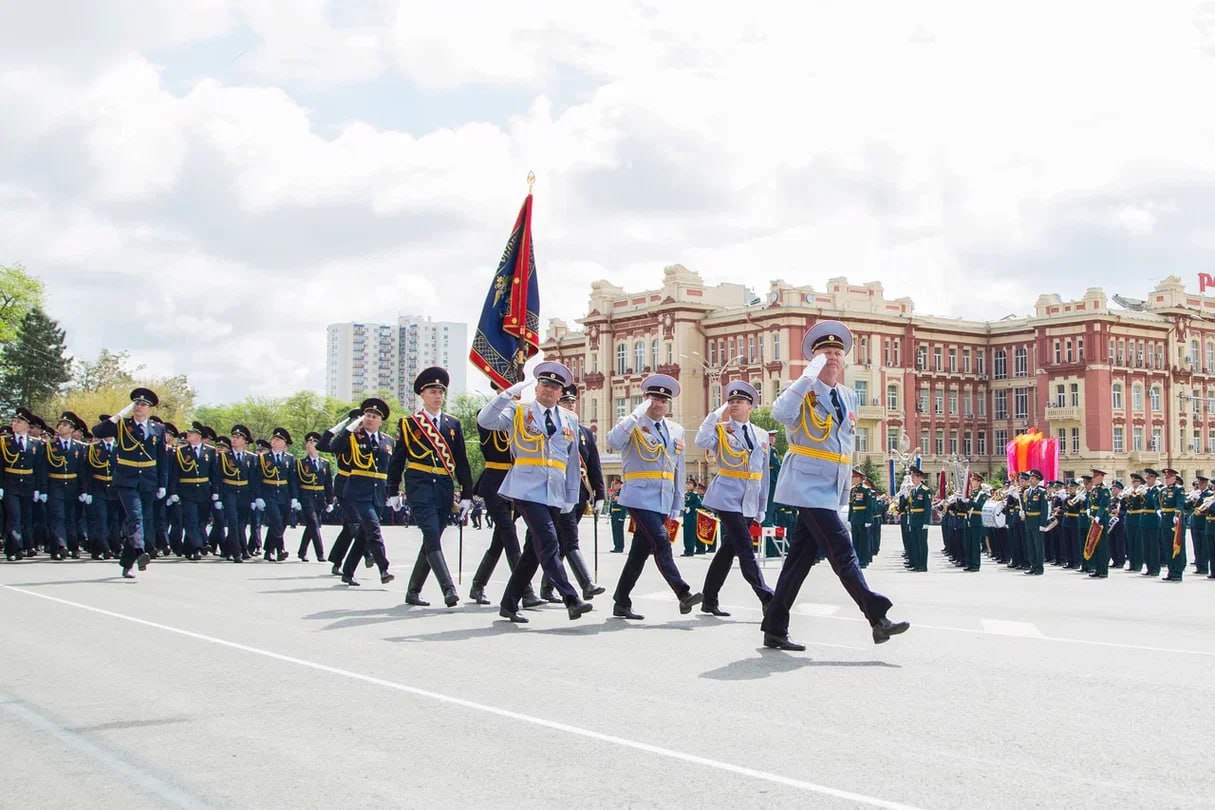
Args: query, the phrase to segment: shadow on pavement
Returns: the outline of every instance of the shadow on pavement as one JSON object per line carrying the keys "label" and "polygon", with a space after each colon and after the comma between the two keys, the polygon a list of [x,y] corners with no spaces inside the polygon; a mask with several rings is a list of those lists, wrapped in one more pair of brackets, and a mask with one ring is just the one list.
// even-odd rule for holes
{"label": "shadow on pavement", "polygon": [[772,675],[790,672],[809,667],[865,667],[902,668],[896,664],[891,664],[884,661],[829,661],[791,655],[769,651],[765,648],[760,648],[761,655],[732,662],[722,667],[702,673],[699,677],[705,679],[731,681],[763,679]]}
{"label": "shadow on pavement", "polygon": [[92,579],[50,581],[40,582],[27,582],[3,583],[14,587],[32,587],[56,585],[110,584],[122,584],[128,581],[118,575],[94,578]]}

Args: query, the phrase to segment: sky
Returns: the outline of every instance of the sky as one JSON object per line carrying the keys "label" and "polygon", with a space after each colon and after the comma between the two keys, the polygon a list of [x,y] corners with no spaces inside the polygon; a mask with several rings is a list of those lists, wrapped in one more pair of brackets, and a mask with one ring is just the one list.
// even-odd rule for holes
{"label": "sky", "polygon": [[884,282],[888,297],[912,296],[920,314],[989,319],[1030,312],[1041,291],[1079,298],[1090,285],[1139,299],[1165,275],[1178,274],[1193,292],[1215,249],[1215,2],[881,2],[419,3],[382,0],[46,0],[3,4],[0,25],[0,264],[20,263],[47,283],[49,312],[67,329],[70,352],[89,360],[102,348],[125,350],[155,374],[186,373],[205,403],[323,388],[325,324],[347,320],[392,322],[401,313],[474,323],[532,171],[536,173],[534,228],[544,321],[584,315],[591,282],[605,277],[631,291],[658,287],[664,266],[680,262],[712,283],[742,282],[762,293],[773,278],[823,288],[828,278]]}

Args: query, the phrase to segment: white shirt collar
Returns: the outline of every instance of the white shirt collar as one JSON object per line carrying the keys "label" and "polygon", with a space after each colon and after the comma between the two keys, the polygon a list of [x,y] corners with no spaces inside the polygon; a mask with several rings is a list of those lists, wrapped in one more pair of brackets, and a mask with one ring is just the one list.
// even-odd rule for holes
{"label": "white shirt collar", "polygon": [[436,413],[432,413],[423,408],[418,412],[428,418],[433,422],[437,421],[441,418],[442,414],[441,410]]}

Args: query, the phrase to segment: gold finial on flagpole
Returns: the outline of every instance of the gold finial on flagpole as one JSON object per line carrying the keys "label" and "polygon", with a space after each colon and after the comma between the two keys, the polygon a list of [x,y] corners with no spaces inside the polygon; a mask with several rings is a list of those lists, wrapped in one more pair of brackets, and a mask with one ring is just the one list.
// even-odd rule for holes
{"label": "gold finial on flagpole", "polygon": [[535,175],[533,171],[529,171],[527,177],[527,181],[529,189],[529,195],[532,194],[533,187],[535,183],[536,179]]}

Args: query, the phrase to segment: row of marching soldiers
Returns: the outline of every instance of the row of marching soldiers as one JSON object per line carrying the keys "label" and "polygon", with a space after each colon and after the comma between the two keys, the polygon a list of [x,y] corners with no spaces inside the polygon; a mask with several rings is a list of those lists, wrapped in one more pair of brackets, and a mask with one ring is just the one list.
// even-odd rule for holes
{"label": "row of marching soldiers", "polygon": [[[1042,575],[1047,564],[1100,579],[1108,578],[1110,567],[1168,582],[1181,582],[1187,565],[1187,533],[1194,563],[1193,573],[1215,579],[1211,566],[1211,546],[1215,536],[1215,492],[1206,476],[1196,476],[1187,492],[1176,469],[1166,467],[1160,471],[1150,468],[1130,474],[1130,486],[1115,478],[1107,487],[1104,470],[1094,469],[1076,479],[1047,481],[1038,469],[1022,472],[1005,487],[994,488],[973,472],[968,494],[953,493],[943,500],[932,500],[932,506],[941,511],[944,552],[954,566],[973,572],[980,570],[982,558],[1029,575]],[[923,483],[923,474],[913,468],[910,499],[927,503],[933,491]],[[927,564],[918,552],[914,560]],[[926,523],[921,526],[926,541]]]}
{"label": "row of marching soldiers", "polygon": [[255,439],[246,425],[233,425],[230,436],[220,436],[210,427],[196,422],[183,431],[149,413],[159,402],[155,392],[140,387],[131,392],[131,404],[117,416],[101,415],[93,428],[71,411],[62,412],[54,429],[30,410],[20,407],[0,434],[3,474],[0,478],[6,560],[12,562],[46,553],[56,561],[88,554],[94,559],[121,559],[124,577],[158,556],[174,555],[196,561],[210,553],[238,563],[264,552],[266,560],[286,560],[282,534],[293,513],[302,517],[306,526],[300,549],[302,559],[310,542],[320,555],[320,520],[333,509],[331,465],[316,454],[320,433],[306,436],[308,454],[298,459],[284,452],[292,440],[288,430],[275,428],[270,439]]}

